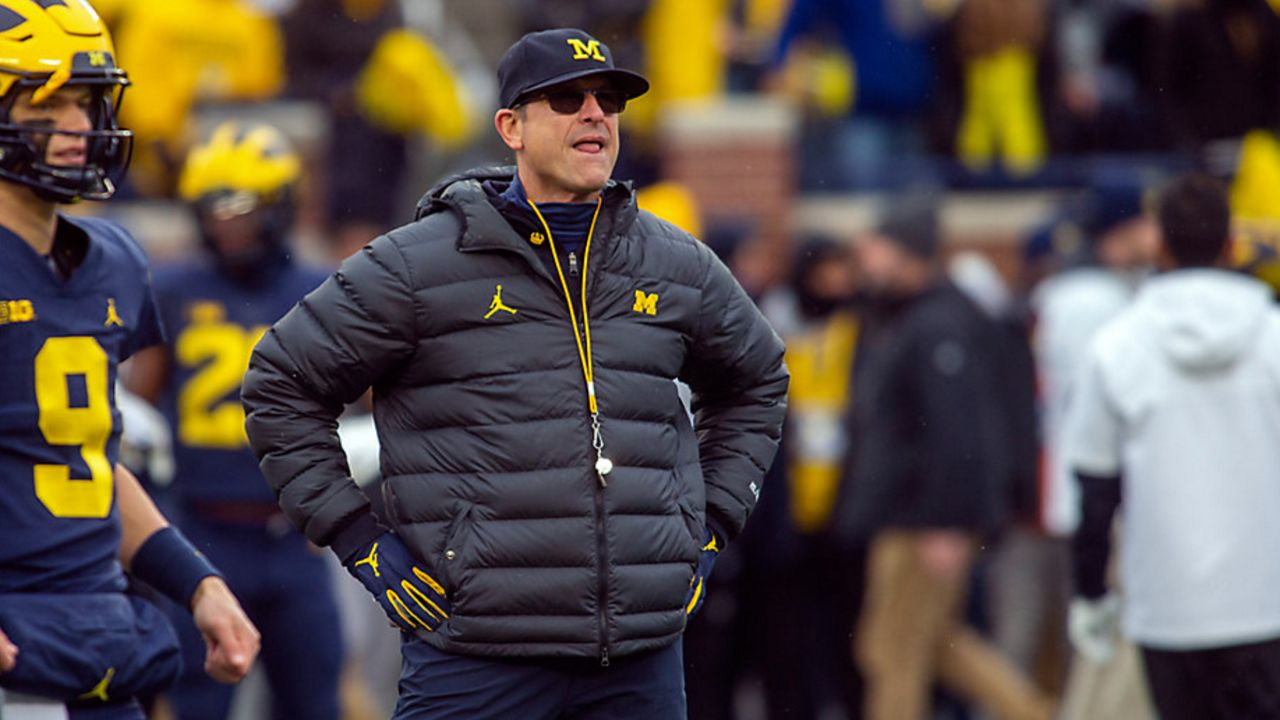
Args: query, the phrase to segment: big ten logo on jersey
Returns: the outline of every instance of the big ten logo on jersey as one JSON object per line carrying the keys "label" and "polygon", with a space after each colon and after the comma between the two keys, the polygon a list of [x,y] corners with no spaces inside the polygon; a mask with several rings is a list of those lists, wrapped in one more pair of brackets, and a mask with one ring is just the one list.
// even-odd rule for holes
{"label": "big ten logo on jersey", "polygon": [[15,300],[0,300],[0,326],[12,323],[30,322],[36,320],[36,315],[33,303],[29,300],[23,299]]}
{"label": "big ten logo on jersey", "polygon": [[219,449],[238,449],[247,446],[244,410],[237,396],[253,350],[268,328],[264,325],[245,327],[227,320],[225,306],[215,301],[199,301],[188,306],[189,322],[176,338],[173,355],[180,367],[194,371],[180,389],[177,398],[178,441],[192,447]]}

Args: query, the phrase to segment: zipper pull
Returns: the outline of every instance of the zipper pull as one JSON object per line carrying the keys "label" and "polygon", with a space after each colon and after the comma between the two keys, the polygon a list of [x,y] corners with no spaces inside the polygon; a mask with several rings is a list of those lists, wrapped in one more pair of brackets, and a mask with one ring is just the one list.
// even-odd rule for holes
{"label": "zipper pull", "polygon": [[578,265],[576,256],[576,252],[571,251],[568,257],[570,274],[575,276],[578,275]]}
{"label": "zipper pull", "polygon": [[601,648],[600,658],[600,662],[601,666],[606,668],[610,666],[610,661],[607,646],[602,645]]}

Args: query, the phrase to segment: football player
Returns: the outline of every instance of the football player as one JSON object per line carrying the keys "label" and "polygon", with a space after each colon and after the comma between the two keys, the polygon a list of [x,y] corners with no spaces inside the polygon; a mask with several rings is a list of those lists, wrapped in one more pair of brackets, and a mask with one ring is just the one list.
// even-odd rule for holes
{"label": "football player", "polygon": [[[224,573],[266,641],[263,659],[277,718],[336,719],[338,715],[337,691],[342,652],[340,633],[314,631],[339,627],[339,616],[326,561],[285,519],[248,446],[239,389],[252,350],[263,332],[327,277],[327,272],[294,262],[285,237],[294,221],[294,198],[301,170],[299,158],[279,130],[264,124],[226,122],[190,153],[179,180],[179,192],[194,210],[205,252],[197,260],[158,269],[154,283],[160,316],[170,336],[169,344],[138,353],[127,387],[162,410],[172,427],[176,475],[171,490],[176,523]],[[230,710],[233,689],[189,671],[168,694],[179,720],[223,720]],[[200,635],[188,619],[175,619],[188,659],[204,651]]]}
{"label": "football player", "polygon": [[247,672],[258,650],[258,634],[216,570],[165,520],[131,474],[117,463],[121,425],[113,393],[118,364],[141,348],[162,341],[145,255],[122,228],[104,220],[64,216],[57,206],[85,199],[104,200],[112,196],[130,158],[131,135],[116,124],[116,111],[128,78],[116,65],[112,45],[101,20],[84,0],[0,0],[0,632],[0,683],[10,703],[43,704],[70,718],[142,719],[136,695],[152,693],[175,679],[181,667],[175,631],[155,606],[126,592],[125,570],[190,610],[207,643],[206,670],[219,681],[236,682]]}

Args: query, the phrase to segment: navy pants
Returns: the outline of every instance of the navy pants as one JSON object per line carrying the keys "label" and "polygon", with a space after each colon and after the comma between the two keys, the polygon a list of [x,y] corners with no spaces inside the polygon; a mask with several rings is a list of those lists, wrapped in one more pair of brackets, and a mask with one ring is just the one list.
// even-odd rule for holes
{"label": "navy pants", "polygon": [[[183,516],[181,528],[193,544],[205,553],[219,570],[262,635],[260,657],[271,691],[275,719],[338,720],[338,693],[343,651],[339,613],[331,582],[329,564],[311,548],[303,537],[295,531],[249,525],[214,524]],[[226,720],[236,686],[216,683],[203,672],[205,644],[189,615],[182,611],[174,619],[183,648],[186,671],[180,682],[167,692],[179,720]]]}
{"label": "navy pants", "polygon": [[408,634],[402,638],[403,668],[399,686],[399,699],[392,720],[503,720],[514,717],[523,720],[684,720],[686,716],[682,642],[658,650],[612,660],[608,668],[593,660],[507,660],[447,654]]}
{"label": "navy pants", "polygon": [[1163,720],[1262,720],[1280,717],[1280,638],[1260,642],[1200,650],[1169,651],[1143,647],[1144,667],[1153,700]]}
{"label": "navy pants", "polygon": [[145,720],[145,716],[141,707],[138,702],[130,702],[107,705],[78,707],[73,706],[68,708],[69,720]]}

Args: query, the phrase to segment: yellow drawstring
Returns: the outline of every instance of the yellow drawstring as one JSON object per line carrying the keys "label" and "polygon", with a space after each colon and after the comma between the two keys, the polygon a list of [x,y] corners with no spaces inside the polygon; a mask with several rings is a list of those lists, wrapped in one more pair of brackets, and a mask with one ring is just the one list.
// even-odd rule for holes
{"label": "yellow drawstring", "polygon": [[575,311],[570,291],[560,261],[554,238],[547,222],[534,202],[530,200],[529,203],[542,224],[547,237],[559,280],[566,299],[585,382],[587,387],[589,407],[593,416],[599,413],[593,379],[593,364],[586,294],[587,268],[594,231],[602,205],[602,199],[598,199],[589,230],[584,251],[582,274],[581,298],[583,321],[583,334],[579,335]]}

